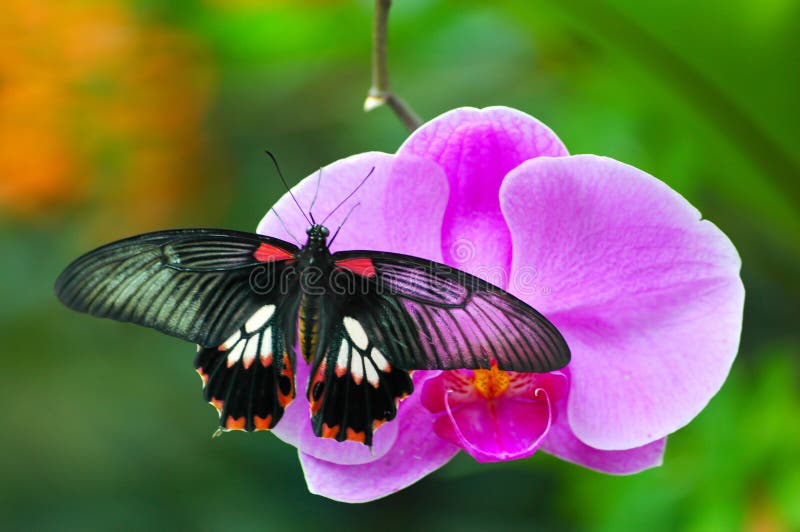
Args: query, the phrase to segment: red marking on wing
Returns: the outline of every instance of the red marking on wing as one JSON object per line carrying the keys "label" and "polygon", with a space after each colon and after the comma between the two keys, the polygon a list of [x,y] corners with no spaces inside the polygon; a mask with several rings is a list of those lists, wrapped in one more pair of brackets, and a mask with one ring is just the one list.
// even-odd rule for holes
{"label": "red marking on wing", "polygon": [[327,424],[323,423],[323,425],[321,437],[326,438],[336,438],[339,432],[340,428],[337,424],[332,427],[328,426]]}
{"label": "red marking on wing", "polygon": [[269,430],[272,423],[272,415],[269,415],[264,418],[257,416],[254,417],[254,423],[256,431],[263,430]]}
{"label": "red marking on wing", "polygon": [[346,433],[346,439],[349,441],[354,441],[362,443],[365,443],[366,439],[366,432],[357,432],[352,429],[348,426]]}
{"label": "red marking on wing", "polygon": [[284,353],[283,358],[283,367],[281,371],[281,375],[289,379],[290,385],[290,389],[288,394],[283,393],[280,387],[278,389],[278,400],[281,407],[285,408],[291,402],[295,395],[294,384],[294,374],[290,359],[288,354]]}
{"label": "red marking on wing", "polygon": [[228,416],[225,423],[225,428],[232,430],[244,430],[246,425],[246,419],[244,416],[237,418],[231,417],[233,416]]}
{"label": "red marking on wing", "polygon": [[221,413],[223,409],[224,403],[223,401],[215,398],[212,398],[209,402]]}
{"label": "red marking on wing", "polygon": [[288,251],[279,247],[266,243],[262,243],[254,253],[256,259],[261,262],[269,262],[292,259],[293,255]]}
{"label": "red marking on wing", "polygon": [[376,277],[376,271],[373,262],[367,258],[354,258],[352,259],[348,259],[336,261],[336,266],[347,270],[359,275],[366,277]]}
{"label": "red marking on wing", "polygon": [[310,403],[310,407],[312,415],[317,413],[320,409],[322,405],[322,392],[318,393],[319,397],[314,400],[314,391],[317,386],[324,387],[325,373],[326,365],[325,361],[322,361],[309,386],[308,391],[308,396]]}

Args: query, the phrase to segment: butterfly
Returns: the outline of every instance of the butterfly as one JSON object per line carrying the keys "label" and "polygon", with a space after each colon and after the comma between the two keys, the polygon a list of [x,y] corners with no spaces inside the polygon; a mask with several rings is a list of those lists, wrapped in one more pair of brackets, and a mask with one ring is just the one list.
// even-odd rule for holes
{"label": "butterfly", "polygon": [[175,229],[144,234],[107,244],[76,259],[59,276],[54,287],[58,298],[69,308],[92,315],[137,324],[198,344],[195,367],[203,381],[205,399],[219,410],[221,430],[259,431],[274,428],[295,395],[296,349],[311,368],[307,390],[312,428],[317,436],[372,444],[374,430],[396,417],[398,402],[414,391],[410,371],[428,369],[489,368],[493,362],[502,370],[522,372],[548,372],[567,365],[571,352],[559,331],[544,316],[511,294],[479,278],[443,264],[407,255],[378,251],[329,251],[329,229],[311,217],[306,243],[301,246],[272,237],[224,229]]}

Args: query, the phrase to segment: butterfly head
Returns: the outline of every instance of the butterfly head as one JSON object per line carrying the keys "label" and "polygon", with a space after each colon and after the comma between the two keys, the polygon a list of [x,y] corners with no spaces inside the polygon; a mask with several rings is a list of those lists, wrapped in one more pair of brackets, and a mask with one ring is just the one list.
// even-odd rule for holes
{"label": "butterfly head", "polygon": [[329,233],[328,228],[320,224],[315,224],[308,227],[306,231],[308,238],[307,246],[315,247],[325,247]]}

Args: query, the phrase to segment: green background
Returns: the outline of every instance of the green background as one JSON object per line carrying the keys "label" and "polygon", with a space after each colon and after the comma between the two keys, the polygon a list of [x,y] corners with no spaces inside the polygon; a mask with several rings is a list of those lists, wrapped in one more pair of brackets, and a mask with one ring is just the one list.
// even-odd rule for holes
{"label": "green background", "polygon": [[414,486],[378,502],[361,505],[338,504],[307,492],[295,450],[269,434],[233,433],[211,440],[217,416],[203,401],[192,363],[194,347],[145,329],[79,315],[62,308],[51,293],[56,274],[76,255],[111,239],[171,226],[216,226],[251,231],[281,191],[262,149],[275,151],[292,182],[341,157],[370,150],[394,151],[408,134],[387,108],[364,114],[361,107],[369,82],[372,2],[177,1],[67,1],[34,8],[32,2],[9,0],[0,29],[0,194],[0,303],[2,431],[0,435],[0,529],[136,529],[145,528],[240,529],[368,528],[387,529],[532,529],[767,530],[800,529],[800,214],[800,110],[800,4],[794,0],[460,2],[397,0],[390,19],[390,61],[393,86],[426,119],[458,106],[508,105],[532,114],[554,129],[573,153],[602,153],[646,170],[678,190],[729,235],[741,253],[747,298],[740,354],[723,389],[691,424],[669,437],[664,466],[629,477],[606,476],[542,454],[517,462],[481,466],[463,454]]}

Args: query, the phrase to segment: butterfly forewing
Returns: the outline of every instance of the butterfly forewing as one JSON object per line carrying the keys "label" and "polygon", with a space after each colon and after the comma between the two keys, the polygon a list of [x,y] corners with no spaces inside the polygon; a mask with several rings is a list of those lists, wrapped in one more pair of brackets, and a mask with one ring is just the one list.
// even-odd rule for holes
{"label": "butterfly forewing", "polygon": [[292,244],[258,235],[233,231],[200,229],[187,229],[152,233],[115,242],[86,254],[67,267],[56,282],[56,293],[61,301],[70,308],[97,316],[137,323],[204,346],[216,346],[223,342],[250,316],[265,303],[273,303],[280,296],[278,282],[255,291],[251,281],[259,276],[280,279],[298,249]]}
{"label": "butterfly forewing", "polygon": [[[333,254],[337,263],[360,277],[362,289],[362,305],[375,319],[366,332],[388,354],[393,364],[406,369],[427,369],[488,368],[494,360],[500,369],[512,371],[539,372],[553,371],[566,365],[570,359],[569,349],[561,334],[544,316],[514,296],[474,276],[441,264],[410,256],[382,252],[350,251]],[[349,268],[349,264],[359,264],[359,269]]]}

